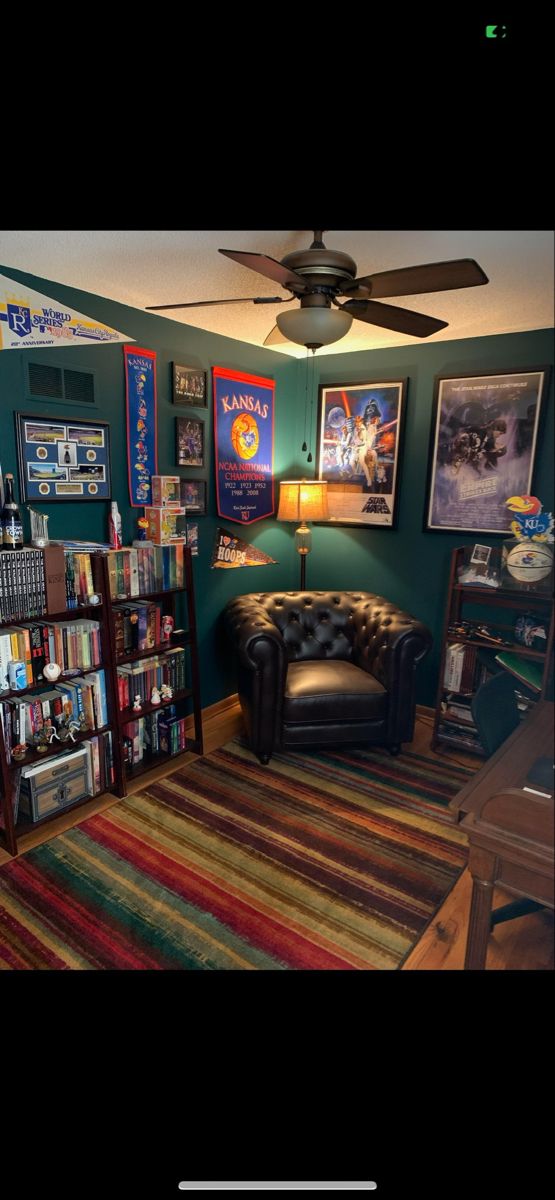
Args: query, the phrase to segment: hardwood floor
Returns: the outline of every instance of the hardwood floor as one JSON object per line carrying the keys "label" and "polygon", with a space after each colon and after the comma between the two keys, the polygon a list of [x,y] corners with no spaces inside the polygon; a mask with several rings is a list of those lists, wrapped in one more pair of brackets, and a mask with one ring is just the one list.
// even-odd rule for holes
{"label": "hardwood floor", "polygon": [[[466,869],[401,970],[463,970],[471,889],[470,875]],[[543,910],[496,926],[490,938],[486,970],[554,970],[553,912]],[[204,713],[204,753],[209,753],[235,736],[242,729],[239,704],[231,697]],[[437,758],[450,758],[462,764],[480,766],[482,761],[460,752],[451,755],[433,752],[430,748],[431,718],[423,712],[417,716],[414,739],[410,746],[418,753]],[[44,825],[26,838],[25,850],[43,842],[75,824],[75,814],[70,813],[56,821],[56,828]],[[118,802],[117,797],[106,795],[95,799],[79,810],[79,821]],[[139,791],[175,769],[175,760],[140,777],[134,790]],[[515,898],[496,890],[494,908]],[[12,860],[4,851],[0,851],[0,864]]]}

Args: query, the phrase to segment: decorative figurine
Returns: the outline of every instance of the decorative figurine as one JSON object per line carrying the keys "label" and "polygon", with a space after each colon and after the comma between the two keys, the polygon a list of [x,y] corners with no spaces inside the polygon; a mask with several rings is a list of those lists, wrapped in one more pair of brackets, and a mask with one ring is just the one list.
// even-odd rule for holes
{"label": "decorative figurine", "polygon": [[133,711],[141,711],[142,707],[141,697],[138,693],[134,698],[134,702],[132,707]]}
{"label": "decorative figurine", "polygon": [[165,640],[169,640],[173,631],[174,625],[174,618],[170,615],[165,615],[162,620],[162,628]]}
{"label": "decorative figurine", "polygon": [[34,741],[35,749],[40,753],[45,753],[54,740],[59,740],[56,730],[50,718],[46,718],[42,728],[34,736]]}
{"label": "decorative figurine", "polygon": [[173,689],[167,684],[165,683],[161,685],[160,692],[161,699],[165,701],[171,699],[173,695]]}
{"label": "decorative figurine", "polygon": [[68,725],[68,734],[71,741],[75,743],[75,734],[77,733],[84,732],[87,728],[87,724],[83,717],[79,719],[71,719]]}
{"label": "decorative figurine", "polygon": [[56,662],[48,662],[43,668],[43,673],[46,679],[50,682],[57,680],[61,673],[62,669]]}
{"label": "decorative figurine", "polygon": [[87,598],[87,603],[92,606],[100,605],[101,601],[101,597],[96,593],[90,593]]}
{"label": "decorative figurine", "polygon": [[25,756],[27,752],[28,748],[27,743],[18,743],[12,750],[12,757],[17,761],[22,760]]}
{"label": "decorative figurine", "polygon": [[133,542],[133,547],[144,547],[151,546],[152,542],[147,537],[147,532],[149,524],[148,519],[144,516],[138,519],[138,533],[137,537]]}
{"label": "decorative figurine", "polygon": [[152,689],[150,700],[151,704],[155,705],[159,705],[161,702],[161,694],[159,689],[155,685]]}

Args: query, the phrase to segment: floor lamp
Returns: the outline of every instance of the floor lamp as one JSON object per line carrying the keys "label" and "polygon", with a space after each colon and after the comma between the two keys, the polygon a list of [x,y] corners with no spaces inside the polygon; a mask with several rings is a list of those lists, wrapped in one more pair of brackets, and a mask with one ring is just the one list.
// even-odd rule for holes
{"label": "floor lamp", "polygon": [[311,532],[307,524],[308,521],[324,521],[329,519],[327,495],[327,481],[319,480],[302,480],[298,481],[284,481],[280,483],[279,506],[277,520],[299,523],[295,535],[295,545],[301,559],[300,590],[306,590],[306,558],[311,548]]}

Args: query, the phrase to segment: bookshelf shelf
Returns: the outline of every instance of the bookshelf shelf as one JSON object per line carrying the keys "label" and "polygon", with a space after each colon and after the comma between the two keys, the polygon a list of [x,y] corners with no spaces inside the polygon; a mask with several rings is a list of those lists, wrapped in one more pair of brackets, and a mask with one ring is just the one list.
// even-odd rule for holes
{"label": "bookshelf shelf", "polygon": [[[484,672],[508,669],[495,661],[497,655],[508,655],[522,661],[523,677],[519,682],[516,661],[512,665],[516,690],[524,688],[527,693],[535,692],[535,688],[525,682],[524,675],[537,664],[537,699],[544,699],[552,678],[554,628],[553,599],[548,592],[534,591],[527,587],[521,590],[482,587],[457,583],[459,572],[464,563],[465,547],[453,549],[444,623],[432,742],[432,749],[443,743],[485,757],[472,719],[471,708],[472,699]],[[503,635],[513,634],[517,618],[534,609],[534,618],[545,627],[546,635],[545,649],[528,647],[514,640],[502,645],[472,635],[476,628],[464,633],[465,623],[472,625],[484,624]],[[473,616],[473,608],[487,606],[493,619]],[[512,623],[498,619],[496,608],[508,617],[509,611],[515,615]],[[458,653],[459,663],[454,662],[454,649],[458,645],[462,648]]]}
{"label": "bookshelf shelf", "polygon": [[74,736],[74,740],[69,739],[65,742],[61,742],[57,741],[48,747],[45,751],[41,752],[34,750],[30,750],[23,759],[13,760],[8,764],[8,770],[14,771],[38,762],[46,760],[51,757],[55,757],[73,749],[75,745],[112,730],[112,726],[108,724],[100,728],[88,730]]}
{"label": "bookshelf shelf", "polygon": [[[153,590],[144,590],[132,595],[112,594],[115,581],[112,554],[131,555],[132,551],[90,552],[86,588],[81,581],[81,595],[95,593],[101,597],[99,605],[82,604],[62,610],[59,603],[63,598],[63,559],[62,564],[62,594],[59,589],[60,549],[57,557],[58,590],[48,591],[47,557],[44,561],[44,587],[39,599],[22,614],[11,615],[12,602],[0,588],[0,617],[0,632],[6,641],[9,656],[10,639],[22,637],[26,646],[33,645],[32,634],[16,634],[13,627],[46,626],[59,622],[64,626],[89,620],[98,623],[89,625],[91,650],[97,658],[100,644],[101,665],[63,671],[57,680],[28,684],[22,689],[7,689],[0,693],[0,706],[12,737],[12,703],[29,694],[40,704],[41,693],[56,691],[57,686],[77,682],[93,672],[104,671],[106,722],[101,728],[91,728],[64,742],[56,741],[42,752],[30,747],[23,759],[10,760],[10,741],[6,747],[4,721],[0,719],[0,841],[12,855],[33,842],[33,831],[40,825],[64,828],[75,822],[77,812],[87,814],[105,791],[120,797],[126,796],[128,782],[157,766],[191,751],[203,753],[198,656],[191,551],[185,546],[178,570],[176,557],[170,567],[183,586],[160,588],[156,577]],[[102,767],[99,775],[95,769],[96,795],[87,795],[33,822],[21,812],[14,823],[14,809],[20,769],[62,756],[97,737]],[[142,659],[169,655],[167,671],[177,673],[176,682],[187,674],[187,686],[174,687],[172,698],[155,706],[145,698],[139,713],[129,707],[119,711],[118,668],[131,664],[139,666]],[[164,616],[172,616],[175,628],[169,641],[116,656],[116,623],[118,606],[152,604],[157,601]],[[123,760],[130,729],[144,729],[145,721],[156,723],[155,713],[163,714],[167,726],[175,713],[184,747],[167,753],[141,744],[141,760],[129,765]],[[160,547],[152,554],[156,569],[168,568],[168,559]],[[111,735],[111,753],[105,761],[103,735]],[[102,787],[111,770],[113,782]],[[97,700],[90,699],[96,712]],[[79,634],[74,631],[79,650]],[[67,643],[63,640],[64,657]],[[28,664],[36,661],[27,657]]]}
{"label": "bookshelf shelf", "polygon": [[140,711],[136,711],[131,708],[120,710],[120,722],[122,726],[135,721],[140,717],[156,712],[162,711],[170,705],[193,696],[193,689],[187,688],[174,692],[172,698],[166,701],[162,700],[157,706],[151,703],[146,701],[142,703]]}

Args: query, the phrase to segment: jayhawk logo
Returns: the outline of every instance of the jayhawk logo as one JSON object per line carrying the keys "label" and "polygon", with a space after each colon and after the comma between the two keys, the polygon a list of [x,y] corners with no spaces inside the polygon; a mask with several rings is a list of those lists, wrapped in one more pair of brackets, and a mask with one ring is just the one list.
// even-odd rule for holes
{"label": "jayhawk logo", "polygon": [[523,495],[511,497],[505,502],[507,506],[515,515],[510,527],[515,538],[533,540],[539,542],[554,542],[553,531],[554,523],[552,513],[542,513],[542,504],[537,497]]}
{"label": "jayhawk logo", "polygon": [[256,454],[259,444],[259,436],[257,424],[253,417],[250,414],[242,413],[234,420],[231,431],[231,440],[234,450],[241,459],[250,459]]}

